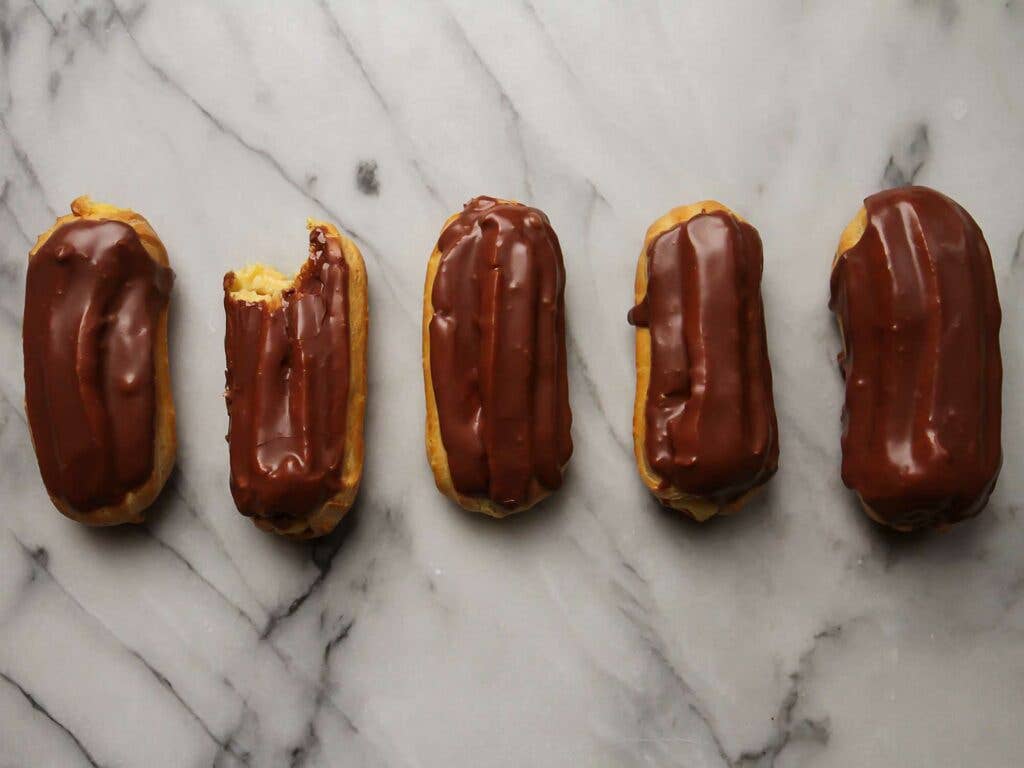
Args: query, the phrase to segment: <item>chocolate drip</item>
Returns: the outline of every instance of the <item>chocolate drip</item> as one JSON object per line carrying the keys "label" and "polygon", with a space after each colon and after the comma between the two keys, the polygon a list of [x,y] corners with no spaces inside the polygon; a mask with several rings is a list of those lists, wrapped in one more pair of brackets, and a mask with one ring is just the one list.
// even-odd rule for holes
{"label": "chocolate drip", "polygon": [[995,484],[1001,462],[1001,359],[999,345],[1001,314],[989,249],[977,224],[963,208],[940,193],[924,187],[907,187],[881,192],[864,200],[868,226],[857,244],[838,257],[832,272],[830,305],[842,329],[845,353],[839,357],[846,384],[844,414],[842,479],[881,520],[894,527],[907,528],[948,524],[973,516],[983,508]]}
{"label": "chocolate drip", "polygon": [[279,305],[239,300],[231,296],[235,275],[229,272],[224,279],[226,319],[226,377],[232,495],[240,512],[246,516],[292,519],[312,514],[342,487],[350,374],[349,274],[339,239],[316,227],[310,233],[310,255],[291,287],[282,293]]}
{"label": "chocolate drip", "polygon": [[122,502],[127,492],[143,485],[153,472],[157,406],[154,357],[161,314],[168,302],[174,272],[151,259],[134,228],[120,221],[77,219],[58,227],[31,258],[28,266],[23,331],[26,410],[41,474],[49,493],[81,513]]}
{"label": "chocolate drip", "polygon": [[630,324],[651,329],[651,370],[645,410],[645,448],[648,462],[665,484],[690,495],[726,504],[768,480],[777,469],[778,453],[777,427],[761,297],[762,246],[756,229],[725,211],[700,214],[662,233],[647,248],[647,293],[628,314]]}
{"label": "chocolate drip", "polygon": [[534,481],[550,491],[562,485],[562,469],[572,453],[564,326],[564,267],[559,242],[545,214],[534,208],[480,196],[467,203],[463,212],[442,231],[437,247],[442,256],[431,294],[433,313],[429,326],[431,375],[440,423],[440,430],[454,486],[463,495],[485,497],[510,509],[529,502]]}

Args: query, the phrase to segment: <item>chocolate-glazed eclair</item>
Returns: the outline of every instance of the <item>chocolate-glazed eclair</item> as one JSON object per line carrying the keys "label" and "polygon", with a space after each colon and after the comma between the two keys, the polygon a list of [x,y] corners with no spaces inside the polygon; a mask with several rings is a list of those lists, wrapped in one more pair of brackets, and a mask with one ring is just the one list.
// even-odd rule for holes
{"label": "chocolate-glazed eclair", "polygon": [[870,196],[842,234],[832,268],[830,305],[839,325],[844,349],[838,358],[846,384],[842,438],[844,483],[855,491],[868,515],[879,523],[902,531],[949,525],[978,514],[988,500],[1001,466],[1001,392],[1002,372],[999,336],[1001,313],[989,249],[978,225],[962,207],[946,196],[926,187],[903,187]]}
{"label": "chocolate-glazed eclair", "polygon": [[544,212],[519,203],[478,196],[446,222],[429,261],[424,297],[423,359],[427,412],[425,445],[438,489],[466,509],[499,518],[528,508],[559,487],[572,450],[566,359],[564,308],[565,269],[557,236]]}
{"label": "chocolate-glazed eclair", "polygon": [[778,470],[778,435],[760,287],[763,264],[761,241],[756,229],[719,202],[706,201],[674,209],[650,225],[637,265],[634,306],[627,318],[636,328],[637,387],[634,414],[634,449],[643,484],[664,504],[699,521],[737,509]]}
{"label": "chocolate-glazed eclair", "polygon": [[363,259],[356,245],[330,224],[309,220],[309,257],[293,279],[261,264],[228,273],[224,279],[226,378],[226,398],[229,417],[230,486],[237,508],[261,529],[300,540],[329,534],[352,506],[360,484],[364,453],[363,428],[366,394],[366,348],[368,321],[367,278]]}
{"label": "chocolate-glazed eclair", "polygon": [[39,237],[29,256],[23,324],[25,402],[29,427],[42,478],[53,503],[66,516],[84,524],[100,526],[142,522],[144,512],[156,498],[173,468],[176,450],[175,419],[168,365],[167,318],[173,275],[164,246],[147,221],[137,213],[80,197],[71,204],[72,215],[58,217],[53,227]]}

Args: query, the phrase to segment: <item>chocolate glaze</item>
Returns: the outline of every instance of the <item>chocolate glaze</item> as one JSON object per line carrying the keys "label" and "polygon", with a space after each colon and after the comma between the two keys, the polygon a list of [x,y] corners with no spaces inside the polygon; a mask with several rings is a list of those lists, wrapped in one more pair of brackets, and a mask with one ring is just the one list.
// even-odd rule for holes
{"label": "chocolate glaze", "polygon": [[26,410],[41,474],[49,493],[81,513],[122,502],[127,492],[143,486],[153,472],[157,407],[154,357],[161,312],[167,307],[174,272],[151,259],[133,227],[118,221],[77,219],[57,228],[30,259],[27,273],[23,336]]}
{"label": "chocolate glaze", "polygon": [[970,215],[954,201],[926,187],[904,187],[881,192],[864,200],[868,225],[860,241],[837,259],[832,272],[830,305],[843,331],[844,353],[838,356],[846,382],[844,417],[842,479],[884,523],[901,528],[947,525],[979,513],[994,487],[1001,463],[1001,359],[999,345],[1001,314],[989,249],[979,228]]}
{"label": "chocolate glaze", "polygon": [[762,245],[756,229],[725,211],[700,214],[662,233],[647,246],[647,293],[629,313],[630,324],[651,329],[651,370],[645,410],[645,448],[648,461],[665,486],[720,504],[731,502],[769,479],[777,470],[778,452],[777,427],[761,297]]}
{"label": "chocolate glaze", "polygon": [[348,287],[349,276],[340,241],[317,227],[310,232],[310,255],[291,287],[282,293],[280,305],[272,308],[265,302],[246,302],[231,297],[235,274],[229,272],[224,279],[226,322],[226,382],[232,495],[240,512],[248,517],[281,518],[281,523],[315,513],[323,503],[341,490],[346,446],[346,427],[350,373],[350,327]]}
{"label": "chocolate glaze", "polygon": [[532,480],[549,490],[560,488],[563,468],[572,453],[564,325],[564,266],[558,239],[545,214],[535,208],[478,196],[442,231],[437,247],[441,257],[431,293],[433,315],[429,324],[431,378],[439,416],[440,430],[454,486],[461,495],[485,497],[509,509],[529,503]]}

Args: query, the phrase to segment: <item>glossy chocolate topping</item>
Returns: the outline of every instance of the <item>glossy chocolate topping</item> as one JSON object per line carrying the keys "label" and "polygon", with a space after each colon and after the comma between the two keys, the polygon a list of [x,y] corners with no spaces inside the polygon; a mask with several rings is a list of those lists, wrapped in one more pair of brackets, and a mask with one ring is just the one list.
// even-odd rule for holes
{"label": "glossy chocolate topping", "polygon": [[952,523],[979,513],[994,486],[1001,462],[1001,359],[999,345],[1001,314],[989,250],[977,223],[956,202],[924,186],[883,191],[864,200],[868,226],[857,244],[841,255],[832,269],[830,305],[843,331],[844,352],[839,358],[846,383],[842,478],[877,516],[894,527],[912,528]]}
{"label": "glossy chocolate topping", "polygon": [[462,213],[443,230],[437,246],[441,258],[431,293],[433,312],[429,325],[431,375],[442,436],[455,489],[463,495],[485,497],[509,509],[528,503],[533,480],[550,491],[562,485],[562,469],[572,453],[564,325],[564,265],[558,240],[545,214],[535,208],[479,196],[467,203]]}
{"label": "glossy chocolate topping", "polygon": [[277,306],[259,301],[244,301],[231,297],[235,276],[229,272],[224,279],[226,322],[226,379],[232,495],[240,512],[249,517],[295,519],[311,514],[342,488],[350,372],[350,327],[347,266],[339,239],[316,227],[310,232],[310,255],[291,287],[284,291]]}
{"label": "glossy chocolate topping", "polygon": [[132,226],[118,221],[77,219],[57,228],[30,259],[27,274],[23,335],[26,411],[42,476],[49,493],[81,513],[120,503],[127,492],[143,486],[153,472],[157,408],[154,358],[161,313],[168,303],[174,272],[151,259]]}
{"label": "glossy chocolate topping", "polygon": [[629,323],[651,329],[651,371],[645,411],[645,449],[649,464],[667,485],[691,495],[725,504],[768,480],[777,469],[778,453],[777,427],[760,288],[763,261],[761,241],[756,229],[725,211],[700,214],[660,234],[647,248],[647,291],[642,301],[629,312]]}

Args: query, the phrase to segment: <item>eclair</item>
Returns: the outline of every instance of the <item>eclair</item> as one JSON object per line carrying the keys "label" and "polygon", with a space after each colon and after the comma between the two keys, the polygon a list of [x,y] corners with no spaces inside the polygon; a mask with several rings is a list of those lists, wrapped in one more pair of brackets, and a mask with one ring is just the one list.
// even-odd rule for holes
{"label": "eclair", "polygon": [[329,223],[309,220],[309,256],[296,275],[290,278],[261,263],[227,273],[224,279],[226,378],[226,400],[229,419],[230,488],[238,510],[261,529],[298,540],[321,536],[331,532],[352,506],[358,491],[363,468],[368,316],[367,274],[359,248]]}
{"label": "eclair", "polygon": [[980,228],[968,212],[947,196],[926,187],[913,186],[888,190],[869,196],[842,234],[832,265],[830,304],[843,339],[839,362],[845,381],[842,442],[842,479],[858,496],[866,513],[878,523],[900,531],[945,527],[980,513],[996,484],[1001,464],[1001,400],[1002,370],[999,337],[1001,313],[990,253]]}
{"label": "eclair", "polygon": [[627,318],[636,328],[636,394],[634,412],[634,450],[642,482],[661,503],[698,521],[739,509],[777,471],[779,442],[760,286],[763,266],[762,245],[756,229],[721,203],[707,201],[675,208],[649,226],[637,264],[634,305]]}
{"label": "eclair", "polygon": [[174,277],[164,246],[146,219],[134,211],[95,202],[83,195],[71,203],[71,215],[61,216],[37,241],[29,254],[23,322],[25,401],[28,424],[43,482],[54,505],[66,516],[91,527],[140,522],[169,477],[176,455],[175,416],[169,371],[167,329],[169,300]]}
{"label": "eclair", "polygon": [[429,260],[423,301],[423,363],[426,401],[426,450],[438,489],[465,509],[498,518],[527,509],[559,487],[572,451],[570,406],[568,396],[564,308],[565,269],[558,239],[545,213],[517,202],[477,196],[447,220]]}

